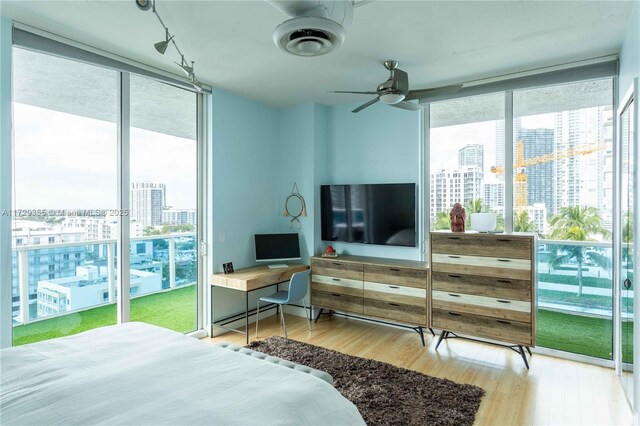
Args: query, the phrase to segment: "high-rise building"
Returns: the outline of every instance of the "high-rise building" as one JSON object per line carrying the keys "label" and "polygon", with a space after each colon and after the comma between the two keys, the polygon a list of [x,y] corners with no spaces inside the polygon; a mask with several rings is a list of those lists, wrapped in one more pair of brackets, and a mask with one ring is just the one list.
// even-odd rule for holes
{"label": "high-rise building", "polygon": [[435,220],[435,216],[437,212],[448,212],[454,203],[459,202],[463,205],[470,201],[481,198],[482,194],[482,182],[483,172],[478,166],[462,166],[455,169],[440,169],[431,174],[430,178],[431,182],[431,188],[430,201],[432,216],[431,220]]}
{"label": "high-rise building", "polygon": [[[555,193],[554,176],[553,170],[554,166],[554,162],[544,162],[526,167],[525,171],[527,178],[527,206],[543,203],[546,206],[549,213],[556,214],[554,191]],[[523,148],[524,158],[529,159],[554,152],[554,133],[553,129],[543,128],[522,128],[519,126],[514,128],[514,133],[517,143],[522,142]]]}
{"label": "high-rise building", "polygon": [[[64,227],[43,222],[24,220],[13,220],[12,242],[15,249],[12,253],[12,315],[19,321],[35,318],[36,311],[20,313],[20,275],[19,271],[21,262],[26,264],[27,275],[26,282],[29,302],[29,306],[35,306],[38,282],[47,279],[56,279],[74,276],[76,267],[84,263],[86,251],[82,245],[65,245],[61,247],[51,247],[55,244],[69,243],[82,241],[84,236],[84,230],[80,228]],[[38,250],[23,250],[21,246],[44,246]],[[20,314],[24,315],[28,314],[30,318],[23,318]]]}
{"label": "high-rise building", "polygon": [[479,144],[470,144],[458,150],[458,166],[477,166],[480,170],[484,170],[484,149],[483,145]]}
{"label": "high-rise building", "polygon": [[612,125],[613,115],[610,105],[556,113],[555,122],[556,133],[554,137],[555,150],[579,149],[583,147],[597,146],[610,147],[582,155],[576,155],[557,160],[555,168],[555,184],[562,189],[556,191],[556,206],[591,206],[597,208],[606,225],[612,224],[611,209],[612,180],[607,177],[606,167],[610,168],[612,152],[610,148],[612,141]]}
{"label": "high-rise building", "polygon": [[505,185],[503,181],[502,182],[498,181],[499,182],[491,182],[483,184],[483,203],[489,210],[494,211],[500,208],[504,209],[504,187]]}
{"label": "high-rise building", "polygon": [[162,215],[162,223],[165,224],[175,225],[190,224],[195,230],[196,223],[197,213],[195,209],[177,209],[169,208],[163,210]]}
{"label": "high-rise building", "polygon": [[131,217],[144,227],[162,225],[162,212],[165,206],[166,198],[166,188],[165,184],[157,183],[141,182],[143,183],[131,183]]}
{"label": "high-rise building", "polygon": [[548,213],[545,204],[541,203],[537,203],[528,206],[524,209],[527,213],[529,220],[533,222],[535,226],[537,232],[542,234],[546,234],[548,230],[547,227],[547,215]]}

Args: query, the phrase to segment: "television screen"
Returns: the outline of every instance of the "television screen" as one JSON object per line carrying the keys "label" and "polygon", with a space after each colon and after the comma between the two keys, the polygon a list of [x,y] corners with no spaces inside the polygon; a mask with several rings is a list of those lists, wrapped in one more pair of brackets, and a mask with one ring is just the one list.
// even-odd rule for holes
{"label": "television screen", "polygon": [[269,261],[296,260],[301,258],[300,253],[299,238],[297,233],[286,233],[282,234],[255,234],[255,247],[256,261]]}
{"label": "television screen", "polygon": [[321,185],[321,217],[322,239],[326,241],[336,241],[371,244],[416,247],[416,185],[412,183],[396,184],[334,185]]}

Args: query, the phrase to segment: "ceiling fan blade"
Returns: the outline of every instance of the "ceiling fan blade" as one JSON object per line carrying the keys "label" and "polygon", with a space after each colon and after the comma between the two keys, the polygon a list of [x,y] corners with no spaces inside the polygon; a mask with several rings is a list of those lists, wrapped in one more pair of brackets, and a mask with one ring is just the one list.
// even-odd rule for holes
{"label": "ceiling fan blade", "polygon": [[330,93],[338,93],[357,94],[361,94],[376,95],[377,93],[378,92],[364,91],[330,91]]}
{"label": "ceiling fan blade", "polygon": [[456,85],[452,85],[439,87],[435,88],[425,89],[410,90],[404,100],[409,100],[418,99],[425,96],[443,95],[454,94],[460,91],[463,86],[461,83]]}
{"label": "ceiling fan blade", "polygon": [[414,111],[418,111],[423,109],[423,106],[420,105],[415,103],[403,101],[400,102],[395,104],[391,104],[391,106],[407,110]]}
{"label": "ceiling fan blade", "polygon": [[356,113],[372,105],[377,102],[378,102],[379,98],[375,97],[377,98],[375,98],[360,106],[353,110],[352,113]]}

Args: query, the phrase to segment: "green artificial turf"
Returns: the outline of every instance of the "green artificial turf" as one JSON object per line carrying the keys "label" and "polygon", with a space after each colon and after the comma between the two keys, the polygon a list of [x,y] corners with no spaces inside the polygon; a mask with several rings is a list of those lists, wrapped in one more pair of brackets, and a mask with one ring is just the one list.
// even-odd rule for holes
{"label": "green artificial turf", "polygon": [[[544,310],[539,309],[537,319],[537,346],[565,351],[607,359],[612,359],[612,321],[608,319],[587,317]],[[632,358],[632,346],[628,344],[623,344],[623,360],[629,362]],[[623,327],[623,335],[633,335],[632,322],[624,322]]]}
{"label": "green artificial turf", "polygon": [[[537,346],[560,350],[607,359],[611,359],[612,343],[612,321],[608,319],[587,317],[539,309],[537,320]],[[143,296],[131,300],[131,320],[150,323],[184,333],[195,330],[196,326],[196,285],[190,285],[172,291]],[[116,306],[114,304],[18,326],[13,327],[13,345],[17,346],[42,340],[74,334],[91,329],[116,323]],[[632,345],[625,344],[623,348],[623,360],[629,362],[632,358]],[[630,321],[623,324],[622,336],[633,336],[633,326]]]}
{"label": "green artificial turf", "polygon": [[[196,330],[196,285],[189,285],[174,290],[131,299],[131,321],[140,321],[160,326],[184,333]],[[13,345],[16,346],[48,339],[70,335],[99,327],[116,324],[116,304],[111,304],[87,310],[60,316],[49,319],[13,327]]]}

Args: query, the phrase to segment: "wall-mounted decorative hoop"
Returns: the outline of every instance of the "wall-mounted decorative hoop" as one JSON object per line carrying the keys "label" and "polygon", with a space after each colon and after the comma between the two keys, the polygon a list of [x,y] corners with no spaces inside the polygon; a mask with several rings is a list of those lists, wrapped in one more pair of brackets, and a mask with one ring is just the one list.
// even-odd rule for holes
{"label": "wall-mounted decorative hoop", "polygon": [[291,193],[285,200],[285,205],[284,209],[283,216],[287,217],[291,217],[289,224],[290,227],[297,226],[299,229],[302,225],[298,217],[307,217],[306,205],[303,197],[298,191],[297,183],[294,183]]}

